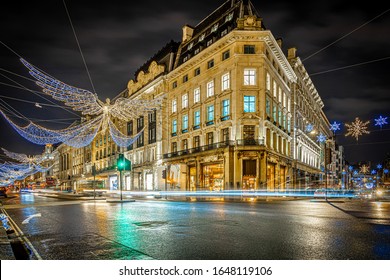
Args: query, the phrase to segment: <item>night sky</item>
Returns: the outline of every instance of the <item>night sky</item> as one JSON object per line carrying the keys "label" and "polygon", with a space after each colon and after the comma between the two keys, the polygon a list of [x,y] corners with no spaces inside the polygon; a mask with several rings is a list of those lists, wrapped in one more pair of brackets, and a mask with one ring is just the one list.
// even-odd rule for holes
{"label": "night sky", "polygon": [[[252,2],[262,17],[265,25],[273,34],[275,38],[283,38],[283,51],[295,46],[325,105],[324,110],[330,122],[336,121],[351,123],[357,117],[365,121],[370,120],[370,135],[360,137],[358,144],[354,138],[345,138],[345,128],[337,136],[337,142],[345,147],[348,162],[370,161],[374,164],[383,161],[390,150],[390,125],[380,128],[373,125],[379,116],[387,117],[390,124],[390,79],[388,69],[390,65],[390,10],[386,2],[374,1],[350,4],[346,1],[333,0],[325,1],[267,1],[253,0]],[[66,3],[97,93],[101,100],[112,98],[125,89],[129,80],[134,78],[134,72],[170,40],[181,41],[182,26],[186,24],[194,26],[224,2],[205,0],[189,1],[167,0],[158,2],[149,0],[137,1],[68,1]],[[65,83],[93,91],[86,71],[62,0],[36,2],[37,6],[23,5],[18,1],[8,1],[2,3],[0,21],[0,41],[31,63]],[[5,102],[30,119],[47,120],[38,124],[52,128],[65,127],[77,116],[58,107],[44,106],[50,102],[28,91],[11,87],[14,82],[0,75],[0,104],[3,109]],[[20,62],[15,54],[0,43],[0,73],[30,89],[41,90],[32,82],[8,73],[4,70],[28,77],[28,71]],[[1,133],[0,146],[12,151],[29,154],[42,152],[43,147],[24,141],[1,117],[0,124]],[[29,103],[8,99],[3,96],[26,100],[34,103]],[[342,69],[338,69],[375,60],[380,61]],[[22,120],[12,118],[18,124],[27,124]],[[330,44],[348,34],[348,36],[326,48]],[[39,102],[42,108],[35,107],[34,102]]]}

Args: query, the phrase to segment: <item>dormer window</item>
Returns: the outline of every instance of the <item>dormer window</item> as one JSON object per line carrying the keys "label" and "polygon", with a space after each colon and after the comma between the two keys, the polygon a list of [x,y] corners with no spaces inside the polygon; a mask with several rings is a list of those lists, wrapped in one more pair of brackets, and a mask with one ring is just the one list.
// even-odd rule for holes
{"label": "dormer window", "polygon": [[202,34],[199,38],[199,42],[202,42],[204,40],[205,36],[205,34]]}
{"label": "dormer window", "polygon": [[230,14],[226,16],[225,21],[226,22],[231,21],[233,18],[234,12],[230,13]]}
{"label": "dormer window", "polygon": [[188,49],[188,51],[192,49],[193,45],[193,42],[191,42],[188,46],[187,51]]}
{"label": "dormer window", "polygon": [[211,29],[211,33],[216,32],[218,28],[219,24],[217,22],[216,25],[215,23]]}

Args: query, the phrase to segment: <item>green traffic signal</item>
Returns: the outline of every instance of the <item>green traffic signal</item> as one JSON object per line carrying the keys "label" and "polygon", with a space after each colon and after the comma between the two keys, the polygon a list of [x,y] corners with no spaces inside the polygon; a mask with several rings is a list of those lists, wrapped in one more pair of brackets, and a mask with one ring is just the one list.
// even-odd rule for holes
{"label": "green traffic signal", "polygon": [[131,171],[131,161],[127,160],[124,156],[123,154],[119,154],[119,156],[117,160],[117,167],[118,171],[125,171],[123,170]]}

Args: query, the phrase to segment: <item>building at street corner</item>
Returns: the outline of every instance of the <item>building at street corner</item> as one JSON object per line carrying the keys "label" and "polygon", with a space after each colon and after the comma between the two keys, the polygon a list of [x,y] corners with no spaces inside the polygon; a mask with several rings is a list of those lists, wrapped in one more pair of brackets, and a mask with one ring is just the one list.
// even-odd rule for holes
{"label": "building at street corner", "polygon": [[324,105],[295,48],[290,48],[286,56],[282,50],[282,39],[276,39],[263,22],[261,16],[249,0],[228,0],[195,26],[184,25],[181,42],[169,42],[135,72],[135,79],[129,81],[127,90],[118,95],[132,99],[165,98],[162,107],[127,123],[116,123],[127,136],[135,135],[144,128],[143,133],[132,146],[119,149],[111,140],[108,134],[102,130],[83,154],[75,154],[63,147],[59,157],[61,163],[68,157],[76,159],[90,153],[90,160],[84,162],[80,177],[59,164],[59,175],[74,186],[82,186],[81,180],[92,180],[92,166],[97,170],[96,177],[104,182],[104,188],[113,190],[117,189],[119,176],[115,164],[119,152],[132,162],[132,170],[123,173],[123,189],[144,191],[159,190],[215,191],[224,190],[245,190],[266,189],[274,191],[290,188],[304,188],[323,183],[326,178],[332,178],[336,169],[334,143],[327,119],[323,111]]}

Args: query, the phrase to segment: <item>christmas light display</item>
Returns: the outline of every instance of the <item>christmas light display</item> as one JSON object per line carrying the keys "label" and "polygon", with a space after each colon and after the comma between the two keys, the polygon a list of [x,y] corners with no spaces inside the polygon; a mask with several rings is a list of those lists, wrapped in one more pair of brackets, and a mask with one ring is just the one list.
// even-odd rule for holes
{"label": "christmas light display", "polygon": [[341,128],[340,129],[341,123],[336,123],[338,122],[334,121],[333,124],[330,125],[330,130],[334,132],[332,133],[336,133],[337,130],[338,132]]}
{"label": "christmas light display", "polygon": [[378,170],[382,169],[383,165],[382,167],[382,164],[377,164],[377,168]]}
{"label": "christmas light display", "polygon": [[317,136],[317,142],[322,143],[326,142],[327,138],[326,136],[321,133]]}
{"label": "christmas light display", "polygon": [[374,168],[371,172],[372,175],[375,175],[377,172]]}
{"label": "christmas light display", "polygon": [[12,152],[2,148],[3,151],[6,156],[17,161],[21,163],[34,164],[38,164],[48,159],[50,156],[49,154],[37,155],[29,156],[24,154]]}
{"label": "christmas light display", "polygon": [[382,126],[388,124],[387,119],[387,117],[378,116],[380,117],[377,119],[373,119],[375,120],[375,124],[373,125],[377,126],[380,126],[382,129]]}
{"label": "christmas light display", "polygon": [[305,128],[306,132],[310,133],[311,132],[314,130],[314,126],[311,124],[307,124]]}
{"label": "christmas light display", "polygon": [[350,123],[352,124],[347,124],[346,122],[345,127],[346,125],[348,133],[344,135],[346,136],[350,136],[355,137],[358,142],[359,135],[360,136],[364,134],[368,134],[371,132],[367,131],[367,126],[370,122],[371,121],[362,122],[357,116],[355,119],[355,122]]}
{"label": "christmas light display", "polygon": [[369,166],[365,165],[362,165],[360,168],[360,173],[365,174],[369,173],[369,168],[370,170]]}
{"label": "christmas light display", "polygon": [[163,98],[147,99],[127,99],[119,97],[112,106],[108,98],[105,103],[100,101],[95,93],[68,85],[46,74],[23,59],[20,60],[29,70],[30,75],[37,80],[36,84],[42,88],[43,92],[51,96],[55,99],[64,102],[66,106],[70,106],[74,111],[79,111],[84,115],[88,115],[92,119],[77,125],[72,125],[67,128],[60,130],[53,130],[45,128],[30,121],[28,125],[24,127],[17,125],[0,110],[0,112],[12,127],[23,137],[29,141],[39,145],[65,143],[66,145],[78,148],[89,145],[93,140],[100,129],[104,132],[108,127],[113,140],[119,147],[127,147],[137,140],[141,133],[139,133],[134,137],[129,137],[120,132],[120,131],[111,120],[111,118],[117,118],[125,122],[157,109],[162,104]]}

